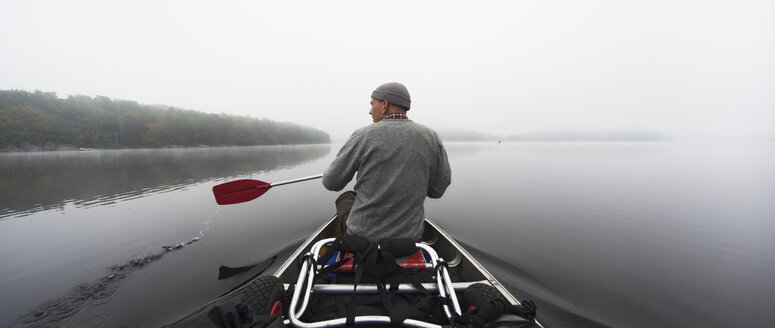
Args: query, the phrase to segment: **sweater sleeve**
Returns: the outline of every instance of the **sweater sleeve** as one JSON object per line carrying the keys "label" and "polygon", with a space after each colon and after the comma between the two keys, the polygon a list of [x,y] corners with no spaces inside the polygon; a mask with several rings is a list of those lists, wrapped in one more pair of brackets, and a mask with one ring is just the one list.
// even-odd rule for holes
{"label": "sweater sleeve", "polygon": [[322,179],[322,183],[325,188],[332,191],[340,191],[351,181],[356,171],[358,171],[361,156],[358,153],[359,138],[354,133],[345,143],[339,151],[334,160],[324,172]]}
{"label": "sweater sleeve", "polygon": [[440,140],[437,140],[439,149],[438,148],[436,171],[429,185],[427,196],[431,198],[440,198],[451,183],[451,170],[446,151]]}

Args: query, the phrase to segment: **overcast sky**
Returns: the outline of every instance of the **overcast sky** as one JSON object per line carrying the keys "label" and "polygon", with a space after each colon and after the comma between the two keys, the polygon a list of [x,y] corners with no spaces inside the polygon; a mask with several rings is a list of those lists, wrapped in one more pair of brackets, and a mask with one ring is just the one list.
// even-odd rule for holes
{"label": "overcast sky", "polygon": [[369,93],[382,82],[399,81],[407,86],[412,96],[411,119],[435,127],[456,127],[497,134],[552,130],[649,130],[667,133],[678,138],[712,136],[737,137],[775,137],[775,0],[510,1],[81,1],[0,0],[0,89],[56,92],[61,97],[78,94],[132,100],[145,104],[161,104],[207,112],[233,114],[295,122],[320,128],[339,140],[369,122]]}

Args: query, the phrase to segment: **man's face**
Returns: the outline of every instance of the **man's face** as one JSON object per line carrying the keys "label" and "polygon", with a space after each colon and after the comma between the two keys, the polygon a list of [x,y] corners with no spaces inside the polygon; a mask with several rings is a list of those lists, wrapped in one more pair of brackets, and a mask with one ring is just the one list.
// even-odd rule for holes
{"label": "man's face", "polygon": [[387,112],[388,102],[386,101],[381,101],[373,98],[372,97],[370,101],[371,107],[369,113],[372,117],[374,123],[381,121],[386,116]]}

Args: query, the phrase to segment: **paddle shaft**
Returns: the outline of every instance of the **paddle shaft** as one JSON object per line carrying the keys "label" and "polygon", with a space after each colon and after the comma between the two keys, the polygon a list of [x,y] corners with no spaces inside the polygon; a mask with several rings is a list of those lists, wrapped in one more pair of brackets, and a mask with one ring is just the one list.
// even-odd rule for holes
{"label": "paddle shaft", "polygon": [[289,180],[280,182],[272,183],[266,187],[264,188],[269,188],[282,185],[294,183],[299,182],[316,179],[322,178],[323,174],[319,174],[317,175],[316,175],[305,177]]}

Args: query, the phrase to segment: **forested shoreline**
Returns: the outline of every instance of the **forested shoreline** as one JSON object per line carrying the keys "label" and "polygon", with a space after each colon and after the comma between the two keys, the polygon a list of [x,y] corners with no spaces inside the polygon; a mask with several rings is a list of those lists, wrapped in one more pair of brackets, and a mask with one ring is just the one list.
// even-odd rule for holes
{"label": "forested shoreline", "polygon": [[165,106],[143,105],[133,101],[111,99],[107,97],[69,96],[65,99],[58,98],[55,93],[38,91],[0,90],[0,151],[64,150],[68,149],[99,148],[110,149],[131,148],[274,145],[330,143],[330,136],[325,132],[317,129],[296,124],[249,117],[207,113]]}

